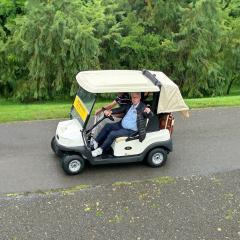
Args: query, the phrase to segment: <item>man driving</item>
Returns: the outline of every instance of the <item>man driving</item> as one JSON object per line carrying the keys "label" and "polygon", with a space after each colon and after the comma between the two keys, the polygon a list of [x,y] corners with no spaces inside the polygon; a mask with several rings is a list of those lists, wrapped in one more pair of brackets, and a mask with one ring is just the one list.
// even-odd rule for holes
{"label": "man driving", "polygon": [[119,108],[104,111],[104,115],[108,117],[115,114],[123,113],[124,115],[123,119],[119,122],[115,123],[109,123],[105,125],[96,138],[94,144],[95,150],[91,152],[93,157],[100,155],[107,150],[108,150],[111,145],[116,138],[124,136],[129,136],[137,131],[139,135],[139,141],[141,142],[145,139],[146,133],[146,128],[145,130],[146,123],[146,119],[152,116],[153,114],[149,108],[144,105],[141,101],[141,93],[131,93],[131,98],[132,104],[128,104]]}

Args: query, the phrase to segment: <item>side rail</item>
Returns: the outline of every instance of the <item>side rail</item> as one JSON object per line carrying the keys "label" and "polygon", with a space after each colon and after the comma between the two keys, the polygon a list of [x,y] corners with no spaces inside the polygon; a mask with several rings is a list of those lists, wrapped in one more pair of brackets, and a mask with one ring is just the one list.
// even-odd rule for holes
{"label": "side rail", "polygon": [[161,87],[161,82],[155,77],[157,76],[151,73],[147,70],[144,70],[142,71],[143,75],[144,75],[153,82],[154,85]]}

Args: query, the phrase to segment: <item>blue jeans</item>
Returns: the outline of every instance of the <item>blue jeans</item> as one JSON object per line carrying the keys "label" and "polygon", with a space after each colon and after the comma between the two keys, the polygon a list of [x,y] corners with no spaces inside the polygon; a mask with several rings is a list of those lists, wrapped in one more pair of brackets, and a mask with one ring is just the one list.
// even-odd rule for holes
{"label": "blue jeans", "polygon": [[136,131],[133,130],[122,128],[121,122],[116,122],[118,123],[107,123],[103,128],[98,135],[95,140],[97,141],[99,145],[103,150],[104,151],[108,149],[116,138],[124,136],[129,136]]}

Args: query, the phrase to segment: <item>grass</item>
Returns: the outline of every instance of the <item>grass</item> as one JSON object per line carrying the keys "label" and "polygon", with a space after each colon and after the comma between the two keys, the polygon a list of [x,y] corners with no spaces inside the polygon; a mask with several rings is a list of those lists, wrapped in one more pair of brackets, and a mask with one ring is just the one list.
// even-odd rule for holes
{"label": "grass", "polygon": [[11,102],[1,101],[0,99],[0,122],[16,121],[29,120],[54,119],[52,118],[66,118],[68,115],[71,104],[69,103],[49,103],[27,104],[20,104],[15,102]]}
{"label": "grass", "polygon": [[[64,118],[68,118],[70,110],[72,103],[66,101],[64,102],[49,102],[39,103],[25,104],[21,104],[15,101],[0,99],[0,123],[10,122],[14,121],[35,120],[51,119]],[[231,96],[218,97],[210,98],[185,99],[186,104],[192,109],[197,108],[216,107],[223,106],[227,107],[228,106],[240,106],[240,92],[238,89],[234,89],[234,94]],[[100,108],[108,102],[111,101],[103,101],[95,104],[94,110]]]}
{"label": "grass", "polygon": [[[22,104],[15,101],[9,101],[1,99],[0,100],[0,123],[10,122],[14,121],[35,120],[51,119],[64,118],[68,118],[72,104],[73,103],[67,102],[46,102],[42,103]],[[102,107],[106,102],[103,101],[96,104],[94,110]]]}
{"label": "grass", "polygon": [[192,109],[197,108],[217,107],[239,106],[240,106],[240,90],[239,86],[234,85],[231,89],[230,94],[229,96],[214,97],[208,98],[187,99],[185,99],[186,104]]}
{"label": "grass", "polygon": [[238,96],[227,96],[221,97],[207,98],[189,99],[185,99],[186,104],[191,108],[189,109],[199,108],[216,107],[220,107],[220,106],[224,107],[231,106],[240,106],[240,95]]}

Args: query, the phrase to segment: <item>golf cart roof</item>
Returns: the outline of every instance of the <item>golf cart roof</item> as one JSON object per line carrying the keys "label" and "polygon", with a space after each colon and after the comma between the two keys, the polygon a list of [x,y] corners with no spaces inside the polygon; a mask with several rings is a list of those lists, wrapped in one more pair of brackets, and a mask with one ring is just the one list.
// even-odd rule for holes
{"label": "golf cart roof", "polygon": [[157,92],[161,91],[159,99],[158,108],[157,112],[160,113],[172,112],[181,111],[186,111],[189,109],[185,103],[182,97],[179,89],[177,85],[171,80],[162,72],[158,71],[149,71],[127,70],[99,70],[95,71],[87,71],[79,72],[76,77],[78,84],[87,91],[93,93],[106,93],[129,92]]}
{"label": "golf cart roof", "polygon": [[79,85],[89,92],[94,93],[102,93],[123,92],[158,92],[159,88],[152,83],[145,75],[143,75],[142,71],[130,70],[100,70],[96,71],[84,71],[77,74],[76,78]]}

